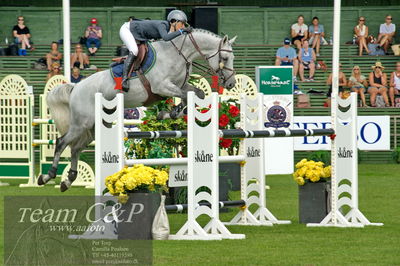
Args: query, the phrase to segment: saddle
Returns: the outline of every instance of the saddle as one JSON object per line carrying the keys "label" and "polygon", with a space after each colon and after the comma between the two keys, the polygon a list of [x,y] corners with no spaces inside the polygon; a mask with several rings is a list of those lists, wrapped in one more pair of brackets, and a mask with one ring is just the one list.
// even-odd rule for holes
{"label": "saddle", "polygon": [[[148,47],[146,43],[142,43],[138,44],[138,54],[136,57],[135,61],[132,66],[131,71],[130,69],[129,75],[134,71],[138,70],[142,65],[147,57],[148,49]],[[126,60],[126,56],[121,57],[114,58],[111,60],[117,64],[122,64]]]}
{"label": "saddle", "polygon": [[[163,99],[164,98],[160,96],[153,93],[151,89],[151,85],[150,83],[144,74],[143,67],[143,66],[146,61],[148,54],[148,45],[145,43],[142,43],[138,44],[138,54],[128,74],[128,77],[131,77],[132,73],[135,72],[137,76],[145,88],[148,95],[148,99],[144,102],[144,106],[148,106],[155,102]],[[127,57],[119,57],[117,58],[111,59],[118,64],[122,64],[126,58]],[[117,86],[119,90],[121,86]]]}

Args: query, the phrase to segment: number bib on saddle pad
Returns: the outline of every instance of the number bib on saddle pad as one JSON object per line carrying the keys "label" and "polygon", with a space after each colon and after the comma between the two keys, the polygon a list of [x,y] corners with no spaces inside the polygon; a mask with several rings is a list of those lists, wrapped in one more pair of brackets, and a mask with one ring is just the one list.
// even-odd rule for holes
{"label": "number bib on saddle pad", "polygon": [[[141,66],[141,68],[144,74],[145,74],[154,66],[156,59],[156,53],[153,46],[149,43],[147,44],[148,48],[148,52]],[[124,64],[122,63],[117,65],[116,65],[110,69],[112,77],[115,78],[113,79],[122,77],[123,69]],[[136,72],[132,72],[130,78],[137,78],[137,74]]]}

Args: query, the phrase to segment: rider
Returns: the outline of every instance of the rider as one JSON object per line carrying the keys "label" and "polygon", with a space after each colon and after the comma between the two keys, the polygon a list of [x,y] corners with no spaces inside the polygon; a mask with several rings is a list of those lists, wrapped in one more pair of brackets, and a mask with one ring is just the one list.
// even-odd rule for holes
{"label": "rider", "polygon": [[137,43],[153,39],[155,40],[162,39],[165,41],[169,41],[182,34],[185,32],[191,32],[191,27],[185,28],[185,25],[187,21],[187,16],[183,11],[177,10],[173,10],[168,14],[167,21],[161,20],[133,20],[122,25],[120,29],[120,38],[127,47],[130,53],[124,63],[123,72],[123,79],[122,86],[125,92],[129,91],[128,77],[128,73],[138,53],[138,48]]}

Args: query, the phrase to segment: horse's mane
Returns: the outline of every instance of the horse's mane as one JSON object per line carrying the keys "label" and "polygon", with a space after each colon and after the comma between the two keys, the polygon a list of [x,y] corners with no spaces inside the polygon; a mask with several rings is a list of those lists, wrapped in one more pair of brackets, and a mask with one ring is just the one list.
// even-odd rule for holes
{"label": "horse's mane", "polygon": [[[193,33],[197,32],[207,34],[216,38],[221,39],[222,37],[210,31],[204,29],[198,28],[194,28],[193,31]],[[153,43],[170,43],[165,41],[161,39],[160,39],[160,40],[153,41]],[[183,36],[183,35],[176,37],[179,38]]]}
{"label": "horse's mane", "polygon": [[215,37],[219,39],[223,38],[222,37],[210,31],[203,29],[199,28],[195,28],[194,30],[193,28],[193,32],[198,32],[208,34]]}

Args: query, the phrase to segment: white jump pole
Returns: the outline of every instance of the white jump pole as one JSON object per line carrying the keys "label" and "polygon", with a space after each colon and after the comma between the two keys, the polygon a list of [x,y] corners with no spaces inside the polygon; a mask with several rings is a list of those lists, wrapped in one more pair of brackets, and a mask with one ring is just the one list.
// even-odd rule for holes
{"label": "white jump pole", "polygon": [[63,44],[64,50],[63,48],[64,56],[64,75],[68,82],[70,82],[71,71],[70,64],[70,12],[70,1],[68,0],[63,0]]}
{"label": "white jump pole", "polygon": [[[358,172],[357,139],[357,94],[353,93],[346,99],[340,98],[338,94],[339,75],[340,37],[340,28],[341,0],[334,0],[334,27],[333,38],[332,79],[331,110],[331,121],[336,137],[332,140],[331,147],[331,163],[332,167],[331,178],[331,209],[327,216],[319,223],[310,223],[306,226],[322,226],[345,227],[363,227],[366,225],[373,225],[380,226],[384,224],[380,223],[371,223],[361,212],[358,208]],[[342,206],[349,206],[351,210],[344,215]]]}
{"label": "white jump pole", "polygon": [[[334,0],[334,16],[333,39],[332,76],[332,82],[331,105],[331,125],[335,132],[337,132],[336,120],[337,112],[337,102],[339,82],[339,68],[340,46],[340,28],[341,6],[341,0]],[[331,182],[332,183],[331,196],[332,208],[336,210],[337,192],[337,186],[336,171],[335,167],[336,163],[336,141],[333,140],[331,144],[331,163],[332,167]],[[332,220],[335,225],[337,221],[336,212],[332,212],[333,215]]]}

